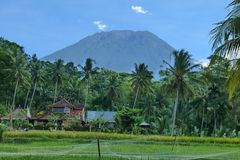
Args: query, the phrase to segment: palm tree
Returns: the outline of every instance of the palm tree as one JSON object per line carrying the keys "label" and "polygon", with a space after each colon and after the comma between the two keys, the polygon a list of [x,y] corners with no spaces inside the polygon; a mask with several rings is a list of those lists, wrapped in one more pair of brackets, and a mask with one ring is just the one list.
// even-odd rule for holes
{"label": "palm tree", "polygon": [[203,88],[199,89],[201,90],[200,93],[196,94],[196,98],[193,98],[195,99],[191,102],[191,106],[192,104],[196,112],[197,114],[198,112],[199,116],[201,116],[200,134],[202,137],[204,134],[204,122],[206,121],[205,119],[208,105],[208,101],[209,99],[207,94],[207,92],[208,94],[207,89]]}
{"label": "palm tree", "polygon": [[9,55],[7,51],[1,48],[0,49],[0,71],[2,71],[6,66],[6,64],[5,64],[9,59]]}
{"label": "palm tree", "polygon": [[[22,49],[22,48],[16,45],[17,46],[12,47],[8,50],[6,50],[6,52],[8,55],[9,60],[11,63],[11,68],[7,68],[3,70],[6,72],[8,72],[8,74],[13,76],[15,79],[15,85],[12,102],[11,107],[11,112],[13,112],[15,108],[15,103],[18,87],[20,82],[28,84],[29,75],[29,71],[27,69],[27,61]],[[12,117],[11,115],[10,118],[10,127],[13,128]]]}
{"label": "palm tree", "polygon": [[235,54],[235,55],[239,54],[240,44],[240,1],[238,0],[233,0],[233,2],[228,5],[228,8],[232,7],[232,11],[227,15],[226,19],[222,21],[217,23],[216,26],[210,33],[212,36],[211,41],[212,39],[213,44],[213,48],[217,54],[225,56],[227,55],[231,56]]}
{"label": "palm tree", "polygon": [[[216,26],[210,33],[212,36],[211,41],[212,39],[214,53],[222,56],[227,57],[235,58],[239,56],[240,50],[240,1],[238,0],[233,0],[227,7],[232,9],[228,15],[227,15],[226,19],[216,24]],[[228,88],[229,92],[229,97],[231,98],[236,90],[239,89],[240,85],[240,80],[239,82],[240,76],[240,59],[236,59],[233,66],[232,73],[230,73],[229,84]]]}
{"label": "palm tree", "polygon": [[139,65],[135,64],[135,71],[132,72],[132,78],[130,80],[132,84],[131,84],[134,89],[136,92],[133,105],[133,108],[135,108],[137,100],[140,91],[141,92],[147,92],[151,90],[152,80],[153,76],[153,72],[148,70],[148,65],[143,64],[145,63],[140,63]]}
{"label": "palm tree", "polygon": [[64,72],[65,68],[64,67],[63,60],[60,59],[56,61],[53,66],[52,69],[51,73],[53,82],[55,82],[55,86],[54,97],[53,103],[55,103],[58,96],[56,95],[58,95],[57,91],[58,89],[58,85],[62,83],[64,78]]}
{"label": "palm tree", "polygon": [[71,77],[68,81],[67,88],[70,91],[65,94],[67,95],[63,97],[67,97],[69,100],[73,100],[71,101],[75,103],[80,103],[79,99],[80,100],[82,96],[83,94],[84,96],[82,84],[80,80],[79,81],[79,76],[74,76],[76,75],[72,76]]}
{"label": "palm tree", "polygon": [[[216,113],[214,110],[215,110],[217,106],[219,106],[218,102],[216,101],[221,100],[222,104],[227,104],[221,99],[225,98],[222,93],[218,94],[216,86],[218,86],[221,90],[225,91],[225,87],[227,82],[227,78],[229,70],[229,66],[230,66],[229,60],[226,59],[217,55],[210,56],[211,60],[209,66],[201,70],[198,78],[204,80],[204,85],[201,85],[197,87],[198,89],[195,93],[195,98],[192,102],[191,104],[197,108],[195,108],[200,114],[202,119],[201,120],[201,126],[200,133],[204,133],[204,124],[207,124],[207,119],[211,119],[208,116],[209,109],[213,110],[213,117],[216,117]],[[213,131],[217,130],[216,129],[216,118],[214,120],[214,127]],[[215,97],[212,95],[216,94],[216,96]],[[222,98],[219,97],[222,96]],[[222,92],[225,93],[227,92]]]}
{"label": "palm tree", "polygon": [[43,81],[43,76],[44,76],[42,68],[42,62],[38,60],[35,54],[32,57],[31,68],[32,82],[34,85],[33,91],[30,102],[29,107],[30,108],[31,108],[35,93],[37,85],[39,82]]}
{"label": "palm tree", "polygon": [[114,101],[115,99],[120,97],[119,91],[120,83],[118,74],[112,74],[109,79],[109,82],[107,94],[107,98],[110,100],[111,106],[112,108],[114,105]]}
{"label": "palm tree", "polygon": [[181,97],[183,97],[188,93],[192,93],[192,91],[190,87],[189,82],[190,79],[196,81],[195,77],[193,75],[194,72],[192,70],[200,65],[196,64],[192,64],[191,59],[191,55],[186,51],[182,49],[183,50],[178,51],[174,51],[173,54],[175,61],[174,65],[173,66],[165,61],[164,62],[169,67],[164,71],[160,71],[160,74],[165,77],[163,77],[165,82],[166,82],[165,86],[167,90],[171,92],[173,91],[174,92],[175,100],[172,118],[172,130],[171,135],[174,136],[176,118],[176,114],[180,96]]}
{"label": "palm tree", "polygon": [[220,127],[221,125],[221,123],[227,114],[231,107],[227,99],[227,95],[226,92],[222,92],[219,85],[213,84],[209,87],[209,92],[208,96],[209,100],[209,105],[208,109],[212,114],[210,118],[214,119],[213,120],[213,135],[216,136],[217,124],[218,123]]}
{"label": "palm tree", "polygon": [[151,120],[156,118],[156,113],[155,115],[156,109],[156,98],[154,94],[152,93],[147,93],[146,96],[144,106],[145,104],[145,107],[143,111],[144,117],[145,122],[150,123]]}
{"label": "palm tree", "polygon": [[92,59],[90,58],[87,58],[84,66],[78,65],[81,67],[83,75],[83,79],[86,83],[86,92],[84,106],[87,106],[88,97],[90,84],[92,79],[92,75],[96,74],[98,69],[97,67],[93,67],[93,64],[96,62]]}

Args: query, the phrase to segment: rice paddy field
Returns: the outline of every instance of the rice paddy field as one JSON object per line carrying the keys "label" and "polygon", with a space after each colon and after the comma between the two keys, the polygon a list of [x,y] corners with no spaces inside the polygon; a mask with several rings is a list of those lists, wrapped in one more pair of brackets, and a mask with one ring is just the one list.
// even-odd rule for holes
{"label": "rice paddy field", "polygon": [[172,137],[150,136],[139,136],[115,134],[94,133],[84,132],[58,132],[36,131],[29,132],[6,132],[4,135],[4,139],[3,143],[0,143],[0,160],[76,160],[82,159],[87,160],[92,160],[99,159],[98,154],[97,139],[100,139],[100,143],[101,159],[109,160],[146,159],[166,159],[170,160],[179,159],[184,159],[188,160],[192,159],[213,160],[223,160],[227,159],[231,160],[240,160],[240,143],[238,143],[238,138],[229,139],[219,138],[218,139],[208,138],[209,142],[201,140],[199,137]]}

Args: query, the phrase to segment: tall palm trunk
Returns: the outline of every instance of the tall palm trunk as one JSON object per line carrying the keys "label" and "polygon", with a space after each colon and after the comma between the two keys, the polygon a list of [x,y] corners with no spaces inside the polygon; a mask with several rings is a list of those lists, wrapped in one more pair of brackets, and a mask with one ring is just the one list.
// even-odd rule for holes
{"label": "tall palm trunk", "polygon": [[30,86],[27,92],[26,99],[25,97],[24,109],[26,108],[29,95],[30,91],[30,87],[31,88]]}
{"label": "tall palm trunk", "polygon": [[29,109],[31,109],[31,107],[35,93],[37,85],[37,81],[36,83],[35,81],[34,88],[31,98],[29,106]]}
{"label": "tall palm trunk", "polygon": [[173,117],[172,115],[173,119],[172,124],[172,129],[171,136],[175,135],[174,134],[175,129],[176,115],[178,105],[179,97],[179,87],[178,85],[177,89],[176,93],[177,91],[176,95],[174,108],[173,113]]}
{"label": "tall palm trunk", "polygon": [[217,121],[216,114],[216,110],[214,108],[214,136],[216,136],[216,125]]}
{"label": "tall palm trunk", "polygon": [[205,108],[203,106],[202,115],[201,127],[201,131],[200,134],[202,134],[204,122],[205,112],[204,113]]}
{"label": "tall palm trunk", "polygon": [[81,90],[79,86],[78,93],[76,103],[81,103],[79,102]]}
{"label": "tall palm trunk", "polygon": [[139,92],[139,86],[138,86],[135,97],[133,107],[134,109],[137,101],[137,100]]}
{"label": "tall palm trunk", "polygon": [[54,102],[52,103],[55,103],[57,98],[57,93],[58,83],[58,79],[55,84],[55,89],[54,98]]}
{"label": "tall palm trunk", "polygon": [[11,107],[10,120],[10,128],[12,129],[13,128],[13,124],[12,113],[14,111],[15,107],[15,102],[17,90],[19,81],[19,78],[17,78],[14,92],[12,103]]}
{"label": "tall palm trunk", "polygon": [[114,100],[112,98],[111,102],[111,106],[113,111],[114,105]]}
{"label": "tall palm trunk", "polygon": [[86,88],[87,92],[85,96],[85,99],[84,106],[87,107],[88,96],[89,90],[89,80],[87,78],[87,83]]}

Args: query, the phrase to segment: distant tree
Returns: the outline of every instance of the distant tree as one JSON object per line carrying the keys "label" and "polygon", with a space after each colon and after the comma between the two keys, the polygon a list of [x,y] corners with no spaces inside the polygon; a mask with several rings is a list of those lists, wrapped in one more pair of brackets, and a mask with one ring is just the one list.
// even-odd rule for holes
{"label": "distant tree", "polygon": [[64,61],[60,59],[56,61],[53,66],[51,70],[52,81],[55,82],[55,87],[54,98],[53,103],[55,103],[58,96],[57,89],[58,91],[58,85],[61,84],[62,84],[64,78],[65,70],[63,62]]}
{"label": "distant tree", "polygon": [[139,125],[141,123],[142,117],[141,119],[140,114],[141,110],[137,109],[132,109],[128,107],[125,107],[123,108],[117,112],[115,118],[116,122],[119,127],[119,128],[121,131],[122,132],[132,132],[135,125]]}
{"label": "distant tree", "polygon": [[118,74],[113,74],[109,77],[108,81],[109,81],[107,94],[107,98],[110,102],[111,107],[113,108],[115,104],[114,101],[118,98],[120,97],[119,88],[120,86],[120,82]]}
{"label": "distant tree", "polygon": [[145,63],[140,63],[139,65],[135,64],[135,69],[132,73],[132,77],[130,81],[131,81],[132,84],[131,84],[135,91],[136,91],[133,106],[133,108],[135,108],[137,100],[140,91],[141,92],[147,92],[151,90],[152,79],[153,77],[153,72],[148,70],[148,65],[143,64]]}
{"label": "distant tree", "polygon": [[77,66],[75,66],[73,62],[69,62],[65,65],[65,69],[67,74],[72,76],[78,74],[79,74],[79,72]]}
{"label": "distant tree", "polygon": [[144,116],[144,120],[148,123],[150,123],[150,121],[155,119],[156,118],[156,114],[155,114],[157,109],[156,107],[156,103],[155,99],[156,99],[154,94],[152,93],[148,93],[147,95],[146,93],[145,99],[143,112]]}
{"label": "distant tree", "polygon": [[32,61],[30,63],[31,72],[32,84],[34,84],[33,91],[30,102],[29,107],[30,108],[31,108],[35,93],[36,89],[38,83],[43,81],[44,79],[44,75],[42,67],[43,67],[42,64],[42,62],[41,61],[37,59],[36,55],[34,54],[32,57]]}
{"label": "distant tree", "polygon": [[[14,77],[15,81],[15,87],[14,91],[13,96],[11,107],[11,112],[14,111],[15,107],[15,103],[18,87],[20,82],[23,83],[28,84],[30,75],[28,70],[27,67],[27,60],[22,48],[15,44],[16,45],[12,45],[11,48],[10,48],[6,50],[5,51],[8,57],[11,64],[11,67],[9,68],[5,68],[3,71],[8,73],[8,75]],[[11,129],[13,127],[12,120],[12,116],[10,116],[10,125]]]}
{"label": "distant tree", "polygon": [[192,100],[191,104],[196,112],[197,114],[198,112],[198,116],[201,117],[200,132],[200,134],[204,134],[205,130],[204,132],[204,124],[206,120],[206,115],[208,104],[208,100],[209,100],[208,96],[207,87],[206,88],[202,88],[200,93],[199,93],[195,95],[196,97]]}
{"label": "distant tree", "polygon": [[222,92],[220,89],[220,87],[214,84],[209,87],[209,92],[208,96],[209,100],[209,104],[208,109],[210,112],[211,113],[209,119],[211,118],[213,123],[213,131],[212,135],[216,136],[217,135],[216,130],[217,132],[217,123],[218,123],[220,127],[222,121],[223,121],[226,116],[226,115],[231,108],[231,107],[227,100],[227,96],[226,92]]}
{"label": "distant tree", "polygon": [[179,101],[179,97],[184,97],[185,94],[188,93],[192,92],[190,87],[189,86],[190,82],[195,80],[193,76],[192,75],[193,71],[192,70],[200,65],[196,64],[192,64],[191,60],[191,56],[188,52],[184,50],[179,50],[181,51],[174,51],[173,54],[175,62],[173,66],[165,61],[164,62],[168,67],[165,71],[161,71],[161,75],[163,76],[165,82],[166,82],[165,86],[166,90],[171,92],[173,91],[175,98],[175,102],[173,111],[172,130],[171,135],[174,136],[176,117],[177,109]]}
{"label": "distant tree", "polygon": [[83,79],[86,83],[86,92],[84,106],[87,106],[88,97],[90,84],[92,79],[92,75],[96,74],[98,70],[98,68],[93,66],[95,62],[93,59],[89,58],[87,58],[84,66],[81,66],[80,64],[80,66],[82,70],[83,75]]}

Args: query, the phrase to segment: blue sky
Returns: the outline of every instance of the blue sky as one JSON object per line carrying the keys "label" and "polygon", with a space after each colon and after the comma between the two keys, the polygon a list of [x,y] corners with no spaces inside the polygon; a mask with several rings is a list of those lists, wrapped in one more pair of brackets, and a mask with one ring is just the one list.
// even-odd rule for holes
{"label": "blue sky", "polygon": [[213,24],[224,19],[228,11],[226,7],[230,0],[0,0],[0,36],[24,46],[25,50],[28,54],[36,53],[40,58],[53,52],[69,45],[75,43],[86,36],[102,31],[119,30],[127,29],[128,30],[147,30],[152,32],[164,40],[177,49],[183,48],[187,50],[192,54],[194,59],[206,59],[211,53],[211,44],[209,41],[209,31],[214,27]]}

